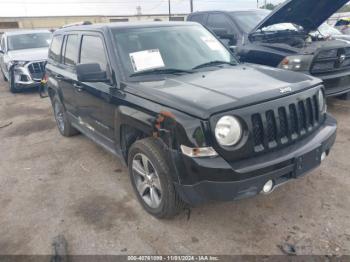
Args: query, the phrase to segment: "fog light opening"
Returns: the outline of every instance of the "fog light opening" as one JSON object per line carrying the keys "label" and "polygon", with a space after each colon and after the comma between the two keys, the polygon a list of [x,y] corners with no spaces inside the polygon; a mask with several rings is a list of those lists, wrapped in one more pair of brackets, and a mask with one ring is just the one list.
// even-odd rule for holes
{"label": "fog light opening", "polygon": [[324,151],[321,156],[321,162],[322,162],[326,159],[327,155],[326,151],[325,153]]}
{"label": "fog light opening", "polygon": [[268,194],[272,192],[274,188],[274,181],[272,180],[268,180],[270,181],[267,181],[263,187],[262,192],[264,194]]}

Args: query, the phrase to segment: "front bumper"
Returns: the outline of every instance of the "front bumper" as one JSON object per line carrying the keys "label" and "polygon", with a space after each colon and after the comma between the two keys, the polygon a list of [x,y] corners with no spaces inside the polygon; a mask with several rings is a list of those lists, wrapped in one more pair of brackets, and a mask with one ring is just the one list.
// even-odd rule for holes
{"label": "front bumper", "polygon": [[[201,174],[206,174],[210,173],[212,177],[217,176],[217,180],[204,180],[191,184],[185,184],[175,183],[175,187],[181,198],[189,204],[195,206],[210,201],[229,201],[254,196],[260,193],[265,183],[270,180],[273,180],[276,187],[290,180],[295,179],[304,175],[316,168],[321,164],[321,155],[324,151],[328,154],[335,141],[336,137],[337,124],[335,119],[331,116],[327,114],[327,119],[317,132],[305,139],[293,145],[278,151],[274,152],[252,159],[244,160],[237,163],[229,163],[220,157],[208,159],[195,159],[184,157],[187,176],[192,176],[200,179]],[[221,181],[220,182],[220,178],[225,178]],[[230,180],[226,179],[230,176]]]}
{"label": "front bumper", "polygon": [[329,97],[337,96],[350,92],[350,72],[344,72],[340,73],[336,73],[321,75],[314,75],[317,77],[323,80],[324,83],[326,96]]}
{"label": "front bumper", "polygon": [[[42,67],[36,68],[33,67],[33,64],[40,64],[44,62],[45,61],[36,61],[32,62],[28,62],[24,65],[20,65],[16,63],[12,64],[8,71],[12,70],[14,75],[14,83],[16,84],[16,88],[30,88],[39,87],[41,83],[41,82],[44,72]],[[32,66],[34,69],[35,73],[32,73],[30,69],[28,68]]]}

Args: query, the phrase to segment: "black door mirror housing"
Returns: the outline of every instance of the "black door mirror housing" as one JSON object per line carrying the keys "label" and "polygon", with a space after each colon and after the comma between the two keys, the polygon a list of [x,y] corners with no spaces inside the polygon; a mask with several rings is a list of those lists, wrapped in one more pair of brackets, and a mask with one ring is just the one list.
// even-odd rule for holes
{"label": "black door mirror housing", "polygon": [[76,69],[78,81],[83,82],[109,82],[108,78],[107,77],[107,72],[102,70],[100,64],[96,63],[91,63],[87,64],[77,64]]}
{"label": "black door mirror housing", "polygon": [[0,54],[4,54],[5,53],[1,48],[0,50]]}

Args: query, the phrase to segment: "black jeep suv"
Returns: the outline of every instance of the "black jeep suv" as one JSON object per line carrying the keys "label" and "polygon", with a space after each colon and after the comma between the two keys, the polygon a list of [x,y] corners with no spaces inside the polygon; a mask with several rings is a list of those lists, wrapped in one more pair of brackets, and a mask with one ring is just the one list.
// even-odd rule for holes
{"label": "black jeep suv", "polygon": [[344,41],[329,39],[327,35],[322,38],[319,34],[316,38],[310,33],[317,30],[325,21],[343,5],[349,0],[287,0],[272,12],[265,10],[215,11],[192,13],[187,20],[201,23],[211,30],[240,57],[240,61],[266,65],[309,74],[321,78],[324,82],[327,96],[337,96],[341,95],[345,98],[350,99],[350,45]]}
{"label": "black jeep suv", "polygon": [[279,185],[308,173],[319,165],[329,152],[336,138],[336,120],[326,113],[324,90],[321,80],[302,74],[258,65],[240,64],[226,47],[207,30],[198,23],[182,23],[116,24],[79,26],[62,29],[55,32],[50,50],[47,71],[48,87],[58,128],[63,136],[71,136],[81,132],[112,153],[120,157],[128,167],[133,187],[142,206],[151,214],[159,218],[172,217],[186,204],[196,205],[211,200],[232,200],[270,192]]}

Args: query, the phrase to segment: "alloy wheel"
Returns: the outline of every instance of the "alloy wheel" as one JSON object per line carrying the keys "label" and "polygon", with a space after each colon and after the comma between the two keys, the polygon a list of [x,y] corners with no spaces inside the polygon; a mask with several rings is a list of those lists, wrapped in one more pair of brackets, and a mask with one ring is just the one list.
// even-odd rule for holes
{"label": "alloy wheel", "polygon": [[154,166],[146,155],[139,153],[134,156],[132,163],[132,168],[133,176],[136,188],[139,194],[145,203],[151,208],[155,209],[159,207],[161,203],[162,197],[162,190],[160,180],[156,170]]}
{"label": "alloy wheel", "polygon": [[62,106],[57,102],[55,102],[54,109],[55,117],[58,127],[62,133],[64,131],[65,125],[64,114]]}

